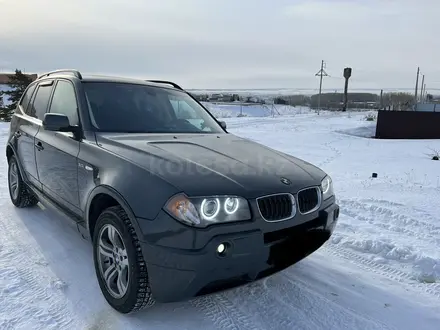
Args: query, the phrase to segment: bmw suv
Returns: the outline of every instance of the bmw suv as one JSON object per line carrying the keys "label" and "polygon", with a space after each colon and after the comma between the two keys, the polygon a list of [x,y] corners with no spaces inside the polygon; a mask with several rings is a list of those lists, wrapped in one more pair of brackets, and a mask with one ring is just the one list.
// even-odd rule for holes
{"label": "bmw suv", "polygon": [[160,302],[179,301],[229,288],[265,277],[287,268],[318,249],[333,233],[339,214],[331,178],[319,168],[295,157],[229,133],[225,123],[218,120],[191,95],[173,82],[82,75],[79,71],[66,69],[45,73],[29,85],[18,104],[11,121],[6,155],[9,166],[8,181],[11,201],[17,207],[31,207],[39,203],[62,212],[83,237],[92,243],[94,265],[99,286],[108,304],[121,313],[130,313]]}

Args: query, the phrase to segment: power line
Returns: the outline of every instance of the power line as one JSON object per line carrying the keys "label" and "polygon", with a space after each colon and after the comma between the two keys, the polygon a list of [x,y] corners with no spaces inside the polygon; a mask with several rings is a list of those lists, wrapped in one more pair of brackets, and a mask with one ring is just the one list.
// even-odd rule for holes
{"label": "power line", "polygon": [[322,80],[324,76],[328,76],[328,75],[324,69],[325,65],[325,63],[323,59],[321,63],[321,66],[320,70],[314,75],[316,76],[320,76],[320,83],[318,99],[318,113],[320,109],[321,94],[322,88]]}

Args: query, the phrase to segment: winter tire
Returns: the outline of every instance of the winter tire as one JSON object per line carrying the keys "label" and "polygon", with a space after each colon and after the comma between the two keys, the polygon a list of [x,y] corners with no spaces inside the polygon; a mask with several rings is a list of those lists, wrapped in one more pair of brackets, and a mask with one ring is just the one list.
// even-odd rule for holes
{"label": "winter tire", "polygon": [[134,312],[154,305],[155,301],[152,296],[149,284],[146,266],[140,245],[134,229],[125,211],[119,206],[115,206],[107,209],[102,212],[98,219],[94,230],[93,241],[94,265],[100,288],[107,302],[117,311],[124,314]]}
{"label": "winter tire", "polygon": [[8,174],[8,185],[10,197],[13,204],[17,207],[22,208],[34,206],[38,203],[38,200],[29,190],[22,178],[16,157],[14,155],[9,159]]}

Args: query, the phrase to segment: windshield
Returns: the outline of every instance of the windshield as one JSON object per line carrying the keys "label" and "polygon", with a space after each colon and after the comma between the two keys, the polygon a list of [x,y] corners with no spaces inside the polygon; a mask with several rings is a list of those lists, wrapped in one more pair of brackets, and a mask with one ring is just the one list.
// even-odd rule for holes
{"label": "windshield", "polygon": [[144,85],[121,83],[97,82],[84,82],[84,88],[88,101],[93,125],[100,131],[107,132],[136,133],[224,133],[220,125],[211,117],[209,113],[188,95],[184,92]]}

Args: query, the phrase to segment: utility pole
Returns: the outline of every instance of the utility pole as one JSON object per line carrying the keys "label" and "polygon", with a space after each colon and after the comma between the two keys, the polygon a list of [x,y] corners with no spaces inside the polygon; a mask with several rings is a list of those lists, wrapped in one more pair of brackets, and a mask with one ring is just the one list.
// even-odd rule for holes
{"label": "utility pole", "polygon": [[318,98],[318,114],[319,114],[321,98],[322,86],[322,82],[323,76],[328,76],[324,69],[325,63],[323,59],[321,63],[321,67],[320,70],[314,75],[316,76],[320,76],[320,84]]}
{"label": "utility pole", "polygon": [[423,103],[425,102],[426,87],[426,83],[424,83],[424,78],[422,81],[421,93],[420,98],[420,102]]}
{"label": "utility pole", "polygon": [[417,110],[417,103],[418,99],[417,101],[418,85],[418,81],[420,72],[420,68],[418,66],[417,73],[416,81],[415,90],[415,103],[414,110]]}
{"label": "utility pole", "polygon": [[423,96],[424,90],[423,92],[424,84],[425,75],[423,73],[422,78],[421,86],[420,101],[422,104],[423,100]]}
{"label": "utility pole", "polygon": [[380,96],[380,103],[379,110],[382,110],[383,104],[383,89],[381,89]]}

